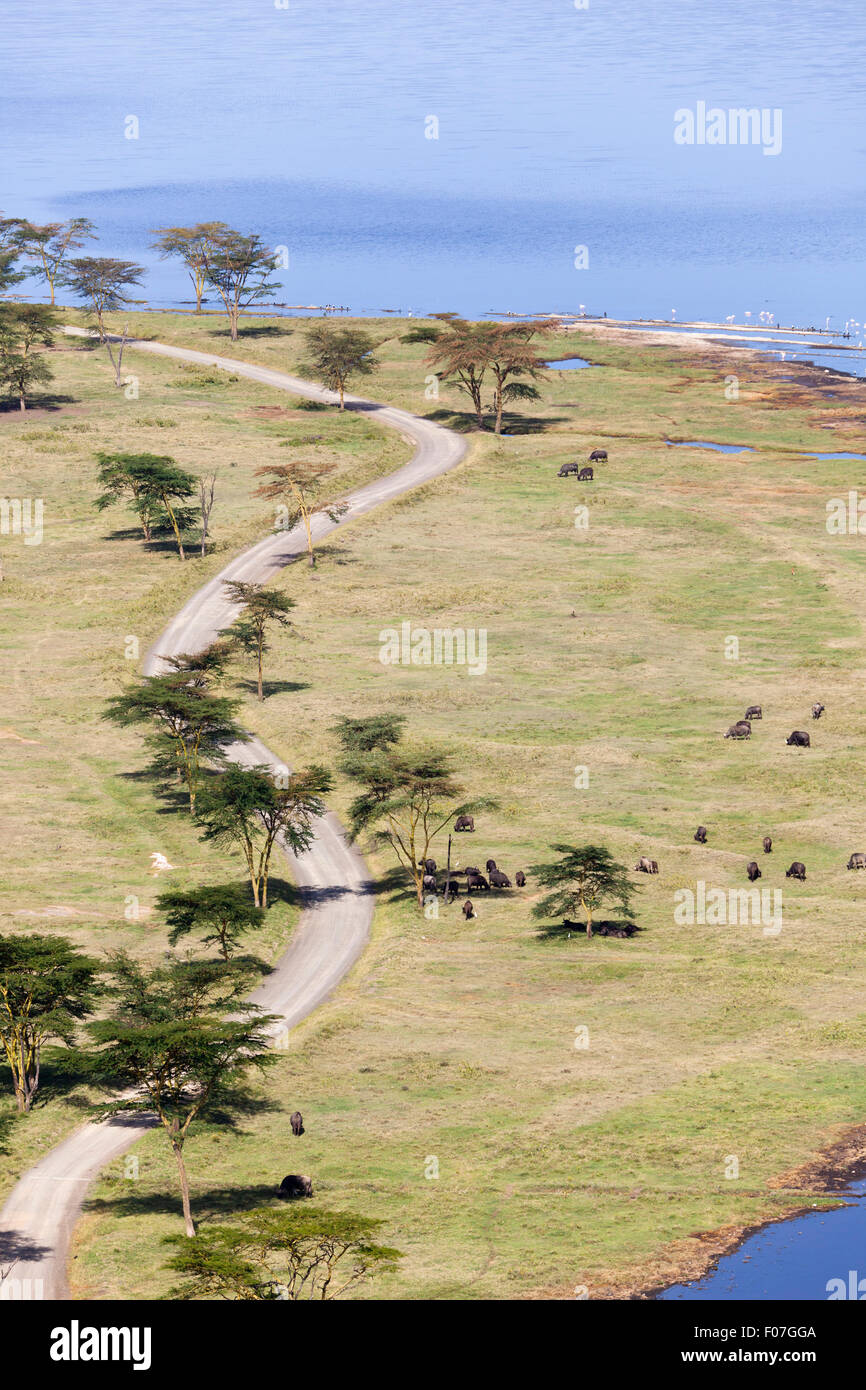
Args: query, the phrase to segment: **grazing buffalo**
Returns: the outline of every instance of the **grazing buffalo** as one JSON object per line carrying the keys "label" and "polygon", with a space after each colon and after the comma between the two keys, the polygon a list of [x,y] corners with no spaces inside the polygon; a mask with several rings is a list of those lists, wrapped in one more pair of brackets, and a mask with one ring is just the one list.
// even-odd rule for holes
{"label": "grazing buffalo", "polygon": [[765,854],[771,853],[772,849],[772,838],[769,836],[765,836],[763,839],[763,849]]}
{"label": "grazing buffalo", "polygon": [[424,859],[424,868],[427,874],[435,874],[437,867],[436,861],[430,858]]}
{"label": "grazing buffalo", "polygon": [[490,885],[487,879],[481,873],[477,874],[468,875],[467,880],[467,893],[473,890],[490,891]]}
{"label": "grazing buffalo", "polygon": [[590,453],[589,458],[590,462],[601,461],[607,461],[608,455],[606,450],[602,449],[595,449]]}
{"label": "grazing buffalo", "polygon": [[526,877],[524,871],[517,871],[515,881],[517,886],[521,887],[525,886],[526,882]]}
{"label": "grazing buffalo", "polygon": [[747,867],[747,874],[750,882],[754,882],[763,875],[758,867],[758,866],[756,861],[750,861]]}
{"label": "grazing buffalo", "polygon": [[790,746],[810,747],[810,736],[807,732],[796,730],[786,739],[786,744]]}
{"label": "grazing buffalo", "polygon": [[297,1111],[290,1116],[290,1123],[294,1137],[299,1137],[304,1133],[303,1118],[301,1112]]}
{"label": "grazing buffalo", "polygon": [[437,892],[437,883],[434,875],[430,874],[424,874],[422,882],[422,887],[425,892]]}
{"label": "grazing buffalo", "polygon": [[464,917],[467,921],[475,917],[475,913],[474,906],[468,898],[467,899],[462,906],[462,910]]}
{"label": "grazing buffalo", "polygon": [[744,721],[749,721],[755,719],[762,720],[762,707],[758,705],[751,705],[746,711],[744,717]]}
{"label": "grazing buffalo", "polygon": [[824,703],[816,702],[812,707],[812,717],[816,720],[820,718],[825,709]]}
{"label": "grazing buffalo", "polygon": [[706,844],[707,840],[707,830],[705,826],[700,825],[695,832],[694,837],[695,842]]}
{"label": "grazing buffalo", "polygon": [[475,866],[466,866],[461,872],[468,876],[476,876],[480,874],[479,868]]}
{"label": "grazing buffalo", "polygon": [[794,861],[786,872],[786,877],[793,877],[805,882],[806,876],[805,865],[800,861]]}
{"label": "grazing buffalo", "polygon": [[509,878],[505,873],[496,869],[490,870],[490,883],[491,887],[502,888],[509,888],[512,886]]}
{"label": "grazing buffalo", "polygon": [[497,865],[495,860],[489,857],[486,862],[486,868],[488,872],[497,868]]}
{"label": "grazing buffalo", "polygon": [[656,861],[644,856],[643,855],[635,866],[635,871],[643,872],[651,874],[658,874],[658,865]]}
{"label": "grazing buffalo", "polygon": [[851,855],[847,865],[848,870],[857,869],[866,869],[866,854],[856,852]]}
{"label": "grazing buffalo", "polygon": [[589,481],[594,479],[594,472],[593,468],[588,466],[581,469],[578,474],[578,481]]}
{"label": "grazing buffalo", "polygon": [[281,1198],[290,1199],[314,1196],[310,1177],[299,1175],[287,1175],[282,1181],[278,1194]]}
{"label": "grazing buffalo", "polygon": [[463,815],[457,817],[454,827],[454,832],[474,832],[474,818],[470,815]]}
{"label": "grazing buffalo", "polygon": [[751,734],[751,725],[748,721],[742,720],[732,725],[728,730],[724,737],[734,739],[749,738]]}
{"label": "grazing buffalo", "polygon": [[453,879],[449,879],[443,883],[442,890],[443,897],[447,898],[459,896],[460,888],[459,883]]}
{"label": "grazing buffalo", "polygon": [[576,462],[562,464],[558,472],[558,476],[563,477],[571,475],[575,475],[579,476],[580,472],[580,464]]}

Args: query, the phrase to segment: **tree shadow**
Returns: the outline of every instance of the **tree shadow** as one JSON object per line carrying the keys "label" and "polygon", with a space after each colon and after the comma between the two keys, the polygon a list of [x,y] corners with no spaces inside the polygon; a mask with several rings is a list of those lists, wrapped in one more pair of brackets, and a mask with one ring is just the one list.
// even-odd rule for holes
{"label": "tree shadow", "polygon": [[[191,1173],[191,1200],[194,1219],[198,1222],[226,1218],[255,1208],[270,1200],[279,1200],[279,1185],[284,1175],[282,1170],[272,1183],[227,1186],[196,1190],[194,1185],[195,1175]],[[116,1196],[87,1199],[82,1209],[89,1213],[110,1213],[119,1218],[128,1217],[135,1218],[150,1215],[180,1215],[181,1207],[180,1192],[169,1189],[164,1192],[141,1194],[131,1192]],[[291,1159],[287,1157],[285,1167],[291,1170]]]}
{"label": "tree shadow", "polygon": [[[263,693],[265,700],[276,694],[290,693],[309,688],[309,683],[305,682],[282,680],[271,680],[263,679]],[[250,694],[257,695],[258,691],[258,685],[255,679],[241,678],[235,681],[236,686]]]}
{"label": "tree shadow", "polygon": [[[54,1253],[50,1247],[42,1246],[12,1230],[0,1230],[0,1265],[14,1264],[19,1261],[39,1261],[46,1257],[50,1257]],[[14,1278],[14,1267],[10,1272],[10,1277]]]}
{"label": "tree shadow", "polygon": [[358,558],[344,547],[334,544],[320,544],[316,546],[315,552],[317,560],[324,559],[338,565],[359,564]]}
{"label": "tree shadow", "polygon": [[[294,330],[271,324],[245,324],[242,319],[238,325],[238,343],[244,338],[275,338],[292,336]],[[208,336],[212,338],[231,340],[231,332],[227,323],[226,326],[219,329],[215,328],[209,330]]]}
{"label": "tree shadow", "polygon": [[76,398],[68,395],[49,393],[29,396],[26,411],[21,411],[17,398],[9,397],[0,397],[0,415],[13,415],[25,423],[32,414],[40,412],[54,412],[66,405],[76,404]]}
{"label": "tree shadow", "polygon": [[[563,941],[575,936],[586,936],[586,924],[565,919],[560,923],[548,923],[536,933],[537,939],[547,941]],[[627,920],[603,919],[593,922],[593,937],[616,938],[631,938],[637,933],[645,929]]]}

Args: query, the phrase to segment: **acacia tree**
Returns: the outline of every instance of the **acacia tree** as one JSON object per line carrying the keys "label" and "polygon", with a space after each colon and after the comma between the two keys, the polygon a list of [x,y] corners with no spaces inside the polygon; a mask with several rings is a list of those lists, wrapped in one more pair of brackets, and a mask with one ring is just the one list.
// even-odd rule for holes
{"label": "acacia tree", "polygon": [[274,845],[278,839],[295,855],[307,852],[315,837],[312,820],[324,814],[323,796],[331,787],[331,777],[325,768],[315,765],[295,773],[279,773],[275,782],[273,769],[262,763],[247,767],[232,764],[203,786],[197,814],[203,838],[225,848],[239,849],[243,855],[249,876],[255,907],[267,907],[270,863]]}
{"label": "acacia tree", "polygon": [[301,367],[301,371],[322,380],[327,388],[339,393],[340,410],[344,409],[344,394],[349,379],[354,375],[369,375],[379,364],[372,355],[375,345],[374,340],[365,331],[349,327],[340,328],[324,324],[317,324],[306,333],[306,342],[311,355],[308,363]]}
{"label": "acacia tree", "polygon": [[214,287],[222,300],[229,324],[231,340],[237,341],[239,318],[242,310],[261,300],[278,288],[280,283],[269,279],[276,267],[276,258],[256,234],[244,235],[223,224],[210,224],[211,229],[207,237],[199,242],[206,281]]}
{"label": "acacia tree", "polygon": [[26,399],[36,384],[45,384],[53,379],[53,374],[37,349],[54,345],[53,329],[57,326],[53,311],[42,305],[2,305],[0,309],[0,381],[18,398],[20,411],[26,411]]}
{"label": "acacia tree", "polygon": [[428,364],[434,366],[440,379],[469,396],[479,429],[484,427],[483,385],[488,371],[494,380],[493,405],[495,434],[501,434],[504,405],[508,401],[538,399],[539,392],[525,378],[537,378],[546,365],[529,344],[541,325],[533,322],[520,324],[472,323],[449,315],[444,317],[446,329],[427,358]]}
{"label": "acacia tree", "polygon": [[204,946],[215,944],[223,960],[227,961],[237,952],[244,934],[262,925],[263,911],[250,903],[246,894],[234,885],[199,886],[193,890],[169,890],[158,897],[156,903],[157,910],[164,914],[169,928],[168,941],[172,947],[185,936],[192,934],[201,937]]}
{"label": "acacia tree", "polygon": [[320,494],[326,482],[337,468],[337,464],[297,460],[283,465],[269,465],[256,470],[256,476],[264,476],[272,479],[255,490],[253,495],[280,502],[283,514],[280,519],[281,528],[289,530],[301,522],[304,526],[307,539],[308,561],[311,568],[316,564],[312,531],[312,518],[320,512],[336,523],[348,510],[349,504],[344,501],[329,502],[321,499]]}
{"label": "acacia tree", "polygon": [[374,843],[391,848],[398,860],[411,874],[419,908],[423,908],[425,863],[434,840],[454,817],[494,806],[492,799],[463,800],[463,789],[455,779],[448,756],[437,748],[403,746],[399,741],[399,725],[383,723],[380,715],[376,724],[371,720],[346,722],[337,729],[343,749],[340,770],[363,788],[349,807],[350,831],[354,840],[364,830],[372,830]]}
{"label": "acacia tree", "polygon": [[296,1206],[285,1211],[265,1206],[242,1215],[237,1225],[209,1227],[192,1246],[180,1237],[167,1237],[165,1242],[178,1248],[166,1267],[185,1276],[183,1283],[168,1295],[184,1301],[197,1298],[258,1301],[314,1299],[333,1300],[377,1274],[395,1271],[402,1252],[379,1244],[375,1238],[383,1222],[346,1213],[332,1213]]}
{"label": "acacia tree", "polygon": [[268,629],[272,626],[287,628],[292,626],[288,614],[296,606],[294,601],[277,590],[266,588],[259,584],[239,581],[224,581],[224,587],[231,600],[244,606],[243,612],[228,629],[223,630],[220,635],[229,639],[245,652],[253,656],[257,664],[257,691],[259,700],[263,702],[263,655],[270,649],[267,639]]}
{"label": "acacia tree", "polygon": [[100,967],[96,960],[79,953],[67,938],[38,935],[0,937],[0,1037],[10,1070],[18,1112],[30,1112],[39,1085],[41,1053],[46,1040],[54,1038],[70,1047],[73,1042],[77,1023],[92,1014],[98,991],[97,977]]}
{"label": "acacia tree", "polygon": [[100,511],[120,498],[127,497],[138,515],[146,541],[151,541],[153,524],[166,517],[174,534],[180,560],[186,559],[181,532],[190,524],[192,512],[178,505],[193,495],[198,485],[197,477],[181,468],[172,457],[145,453],[139,454],[102,452],[97,455],[100,465],[99,479],[104,490],[94,503]]}
{"label": "acacia tree", "polygon": [[19,222],[14,233],[14,238],[22,253],[35,267],[35,273],[49,286],[51,307],[55,305],[55,290],[61,276],[63,264],[69,252],[80,248],[89,240],[95,240],[95,226],[88,218],[78,217],[67,221],[38,225],[25,220]]}
{"label": "acacia tree", "polygon": [[16,218],[0,218],[0,294],[26,278],[26,272],[15,267],[22,250],[16,240],[16,232],[21,220]]}
{"label": "acacia tree", "polygon": [[520,400],[526,401],[539,399],[540,393],[526,378],[538,379],[546,365],[531,346],[531,340],[541,326],[533,322],[524,324],[490,325],[495,330],[490,337],[488,356],[489,368],[494,381],[493,406],[495,419],[494,430],[496,435],[501,435],[504,403]]}
{"label": "acacia tree", "polygon": [[107,334],[104,318],[106,313],[135,302],[127,292],[134,285],[139,285],[146,268],[134,263],[111,258],[86,257],[72,260],[60,275],[62,282],[87,303],[96,320],[100,342],[107,344]]}
{"label": "acacia tree", "polygon": [[156,239],[152,247],[159,251],[162,260],[175,255],[183,261],[193,285],[196,305],[195,313],[200,316],[202,309],[202,302],[207,281],[207,250],[213,246],[215,238],[230,230],[222,222],[208,222],[186,227],[175,227],[156,229],[153,233]]}
{"label": "acacia tree", "polygon": [[106,1106],[104,1114],[131,1113],[156,1114],[166,1134],[177,1165],[186,1236],[195,1236],[184,1147],[194,1121],[218,1106],[223,1121],[239,1103],[237,1085],[254,1070],[262,1071],[275,1061],[266,1029],[276,1019],[239,998],[251,977],[250,969],[234,963],[175,961],[148,972],[124,955],[117,955],[112,962],[116,1003],[112,1016],[88,1024],[96,1047],[81,1057],[83,1066],[101,1085],[124,1092]]}
{"label": "acacia tree", "polygon": [[586,921],[587,938],[591,938],[593,917],[597,907],[606,900],[616,903],[625,920],[635,920],[631,902],[634,891],[626,867],[615,861],[607,848],[593,845],[575,846],[555,843],[550,848],[560,856],[559,862],[549,864],[531,865],[530,869],[542,887],[552,889],[533,909],[533,915],[539,918],[566,917],[572,912],[582,911]]}
{"label": "acacia tree", "polygon": [[109,699],[105,718],[122,726],[147,725],[152,731],[146,740],[154,753],[153,770],[158,774],[172,773],[187,789],[191,815],[196,813],[196,803],[205,765],[221,765],[226,760],[226,749],[231,743],[248,741],[248,736],[233,719],[241,701],[212,694],[208,672],[189,673],[183,670],[173,670],[162,674],[143,677],[139,684]]}

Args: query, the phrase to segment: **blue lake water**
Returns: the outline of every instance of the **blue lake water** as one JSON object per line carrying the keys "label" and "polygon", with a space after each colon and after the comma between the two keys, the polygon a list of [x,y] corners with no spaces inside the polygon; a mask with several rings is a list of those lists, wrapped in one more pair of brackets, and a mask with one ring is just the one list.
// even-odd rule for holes
{"label": "blue lake water", "polygon": [[702,1279],[689,1284],[673,1286],[657,1296],[662,1300],[781,1300],[790,1301],[827,1300],[832,1293],[838,1298],[851,1296],[863,1279],[863,1287],[854,1296],[866,1299],[866,1180],[853,1183],[843,1197],[850,1205],[830,1211],[817,1211],[763,1228],[747,1239],[735,1252],[720,1259],[716,1268]]}
{"label": "blue lake water", "polygon": [[[291,304],[348,306],[354,313],[457,311],[470,315],[550,311],[755,324],[763,313],[782,323],[863,332],[866,313],[862,244],[866,195],[859,175],[866,94],[866,19],[861,0],[793,5],[783,0],[677,0],[676,4],[629,5],[626,42],[622,6],[593,3],[581,11],[567,0],[442,0],[435,6],[295,0],[285,7],[263,0],[238,18],[235,0],[138,0],[119,21],[115,0],[59,0],[42,13],[27,0],[5,0],[0,69],[0,127],[4,133],[3,211],[38,218],[90,215],[100,228],[99,253],[131,259],[148,268],[142,295],[153,305],[177,305],[191,294],[183,270],[149,250],[154,227],[221,219],[288,249],[279,298]],[[675,143],[675,113],[698,102],[781,112],[783,140],[774,154],[760,144]]]}
{"label": "blue lake water", "polygon": [[594,365],[586,360],[578,357],[574,357],[552,361],[547,363],[547,367],[553,370],[577,370],[591,367]]}

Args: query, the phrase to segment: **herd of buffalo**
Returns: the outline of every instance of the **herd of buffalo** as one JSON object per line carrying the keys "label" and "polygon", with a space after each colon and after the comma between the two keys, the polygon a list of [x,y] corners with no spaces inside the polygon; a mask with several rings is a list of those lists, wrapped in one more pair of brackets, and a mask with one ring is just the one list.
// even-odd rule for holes
{"label": "herd of buffalo", "polygon": [[[429,858],[424,860],[424,873],[422,885],[425,894],[441,893],[446,903],[460,895],[460,885],[454,875],[465,875],[467,897],[462,906],[463,915],[468,920],[476,915],[469,894],[474,891],[490,891],[494,889],[507,889],[513,886],[507,874],[499,870],[495,860],[489,857],[486,861],[487,878],[477,866],[447,869],[441,885],[436,878],[437,865],[435,860]],[[474,817],[467,815],[457,816],[454,828],[455,832],[474,832]],[[524,887],[526,883],[525,871],[519,870],[515,876],[516,887]]]}
{"label": "herd of buffalo", "polygon": [[[591,466],[581,465],[579,461],[574,461],[563,464],[558,471],[558,476],[563,477],[573,475],[577,476],[578,481],[593,481],[595,472]],[[597,448],[592,451],[589,456],[590,464],[594,462],[606,462],[608,457],[606,450]]]}

